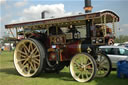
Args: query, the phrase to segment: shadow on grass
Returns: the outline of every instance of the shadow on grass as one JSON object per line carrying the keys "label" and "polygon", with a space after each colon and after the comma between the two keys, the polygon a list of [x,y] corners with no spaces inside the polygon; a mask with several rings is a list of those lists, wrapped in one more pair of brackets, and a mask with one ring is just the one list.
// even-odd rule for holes
{"label": "shadow on grass", "polygon": [[97,84],[98,85],[127,85],[128,81],[128,79],[122,79],[118,78],[116,73],[111,73],[108,77],[102,78],[95,78],[94,80]]}
{"label": "shadow on grass", "polygon": [[[107,77],[103,78],[94,78],[93,82],[94,80],[96,83],[96,85],[127,85],[128,81],[128,79],[122,79],[118,78],[116,72],[112,73]],[[51,79],[49,78],[53,79],[51,78],[55,79],[53,78],[58,79],[64,81],[71,81],[76,82],[72,77],[70,73],[68,72],[60,72],[59,74],[55,73],[45,73],[41,72],[43,73],[39,74],[40,75],[36,78],[42,78]],[[3,68],[5,69],[0,69],[0,73],[3,73],[11,75],[20,76],[16,70],[15,68]]]}
{"label": "shadow on grass", "polygon": [[16,70],[15,68],[2,68],[4,69],[0,69],[0,73],[1,72],[8,74],[15,75],[19,75]]}
{"label": "shadow on grass", "polygon": [[66,81],[74,81],[74,80],[69,72],[62,72],[58,73],[41,73],[39,76],[39,77],[44,78],[55,78]]}
{"label": "shadow on grass", "polygon": [[8,60],[8,62],[13,62],[13,60]]}
{"label": "shadow on grass", "polygon": [[[102,78],[95,78],[91,81],[95,81],[96,83],[96,85],[127,85],[128,81],[128,77],[127,79],[121,79],[117,77],[116,71],[113,71],[108,77]],[[72,77],[70,73],[68,72],[60,72],[59,74],[53,73],[44,73],[40,74],[39,78],[40,77],[45,78],[57,78],[64,81],[71,81],[76,82]]]}
{"label": "shadow on grass", "polygon": [[[66,81],[74,81],[72,77],[69,72],[61,72],[57,74],[58,73],[45,73],[44,72],[40,73],[37,77],[44,78],[55,78]],[[0,69],[0,73],[3,73],[11,75],[20,76],[18,72],[17,72],[15,68],[2,68],[4,69]]]}

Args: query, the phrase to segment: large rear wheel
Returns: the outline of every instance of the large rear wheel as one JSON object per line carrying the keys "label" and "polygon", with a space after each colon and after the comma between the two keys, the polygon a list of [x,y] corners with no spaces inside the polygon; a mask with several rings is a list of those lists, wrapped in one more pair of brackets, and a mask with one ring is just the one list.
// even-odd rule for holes
{"label": "large rear wheel", "polygon": [[17,45],[14,52],[14,63],[15,67],[19,74],[25,77],[31,77],[36,76],[42,71],[44,64],[45,52],[44,48],[39,41],[38,41],[34,39],[25,39],[21,41],[17,44]]}
{"label": "large rear wheel", "polygon": [[97,52],[97,57],[96,61],[97,65],[97,72],[96,77],[106,77],[110,74],[112,67],[111,62],[108,56],[105,54],[101,52],[99,52],[98,54]]}
{"label": "large rear wheel", "polygon": [[96,69],[96,63],[92,56],[86,53],[78,53],[80,54],[76,54],[72,59],[70,63],[70,71],[72,76],[76,81],[81,82],[86,82],[91,81],[95,76],[97,67]]}

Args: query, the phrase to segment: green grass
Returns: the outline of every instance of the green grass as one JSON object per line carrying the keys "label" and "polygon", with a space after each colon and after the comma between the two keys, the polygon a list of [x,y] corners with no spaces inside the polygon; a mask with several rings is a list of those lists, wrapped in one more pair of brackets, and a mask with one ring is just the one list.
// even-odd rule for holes
{"label": "green grass", "polygon": [[83,84],[88,85],[127,85],[128,83],[128,79],[121,79],[117,78],[117,74],[116,71],[112,71],[110,75],[108,77],[104,78],[96,78],[90,82],[86,83],[80,83],[74,80],[71,76],[69,72],[69,68],[65,67],[59,74],[53,73],[41,73],[38,77],[32,78],[26,78],[19,75],[14,67],[13,62],[13,52],[2,52],[0,55],[0,85],[85,85]]}

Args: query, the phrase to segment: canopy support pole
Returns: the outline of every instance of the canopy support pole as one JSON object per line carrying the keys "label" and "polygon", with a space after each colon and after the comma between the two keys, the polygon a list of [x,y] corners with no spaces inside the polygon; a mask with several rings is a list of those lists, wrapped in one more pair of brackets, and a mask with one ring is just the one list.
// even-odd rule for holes
{"label": "canopy support pole", "polygon": [[101,16],[101,27],[103,32],[103,36],[105,36],[104,26],[103,22],[103,18],[102,17],[104,16]]}
{"label": "canopy support pole", "polygon": [[16,37],[18,40],[18,31],[16,27]]}
{"label": "canopy support pole", "polygon": [[86,23],[86,36],[89,44],[90,42],[91,44],[91,31],[92,19],[87,20],[85,21]]}
{"label": "canopy support pole", "polygon": [[115,24],[114,21],[115,23],[115,18],[113,16],[113,33],[115,37]]}
{"label": "canopy support pole", "polygon": [[9,29],[13,37],[15,37],[11,29]]}
{"label": "canopy support pole", "polygon": [[46,24],[47,34],[49,37],[49,29],[47,25]]}
{"label": "canopy support pole", "polygon": [[105,32],[104,36],[106,36],[106,15],[104,15],[104,32]]}
{"label": "canopy support pole", "polygon": [[24,38],[26,39],[25,30],[23,27]]}

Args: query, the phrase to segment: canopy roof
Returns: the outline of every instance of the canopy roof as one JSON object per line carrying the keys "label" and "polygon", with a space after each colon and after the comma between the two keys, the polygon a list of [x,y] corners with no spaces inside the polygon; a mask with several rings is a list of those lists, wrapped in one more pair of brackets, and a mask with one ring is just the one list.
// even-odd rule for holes
{"label": "canopy roof", "polygon": [[101,11],[99,12],[91,13],[78,15],[72,16],[61,17],[59,18],[46,19],[35,21],[28,22],[18,23],[5,25],[6,30],[7,29],[14,28],[24,28],[39,29],[44,29],[49,27],[53,25],[60,26],[67,26],[72,24],[75,25],[83,25],[87,24],[85,22],[85,20],[93,19],[94,21],[94,23],[99,24],[101,23],[101,17],[104,22],[104,20],[103,16],[106,16],[106,23],[111,23],[113,22],[113,18],[114,18],[114,22],[119,22],[119,16],[113,12],[111,11]]}

